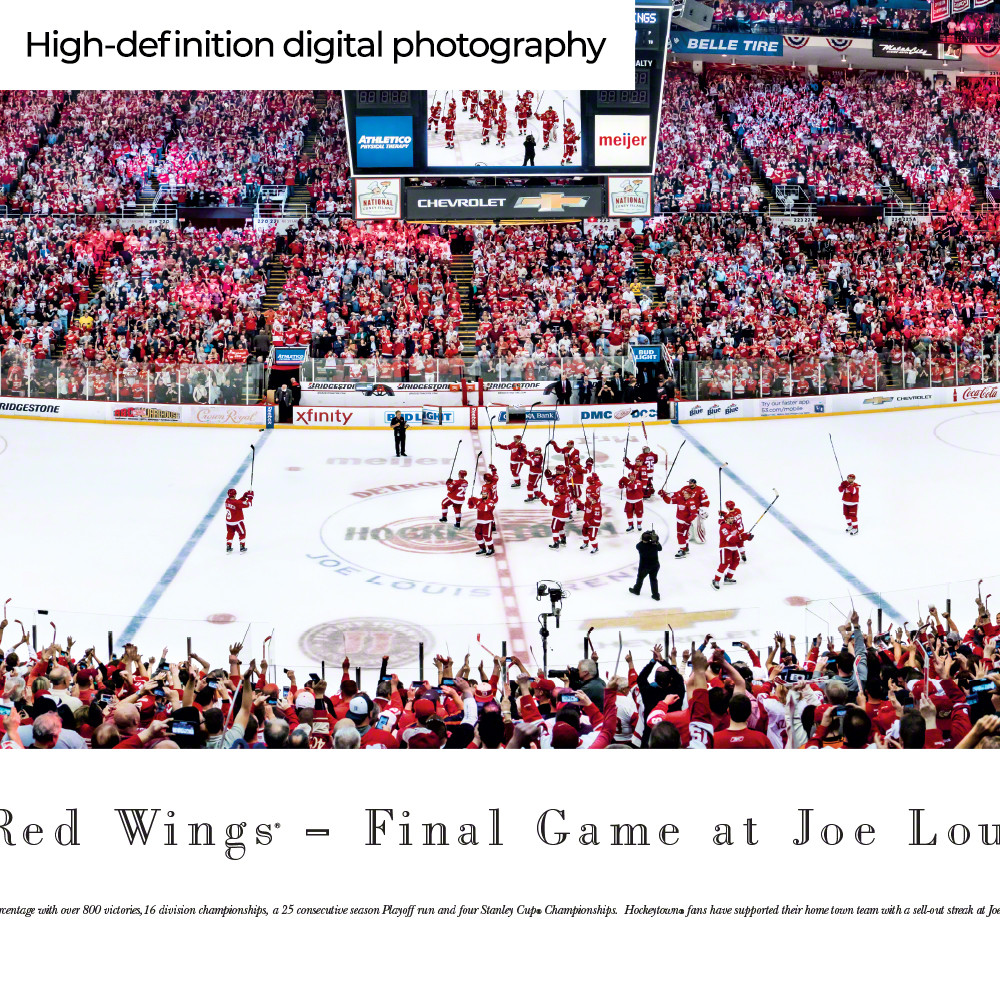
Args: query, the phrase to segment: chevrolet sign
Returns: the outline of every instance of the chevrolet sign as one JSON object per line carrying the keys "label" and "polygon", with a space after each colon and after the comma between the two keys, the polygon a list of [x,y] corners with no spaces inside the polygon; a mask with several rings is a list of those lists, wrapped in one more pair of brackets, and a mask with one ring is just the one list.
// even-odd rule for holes
{"label": "chevrolet sign", "polygon": [[605,195],[603,186],[562,185],[557,187],[528,186],[495,193],[431,193],[424,187],[412,187],[405,190],[405,216],[406,220],[423,221],[529,219],[563,218],[568,219],[603,215],[605,206]]}

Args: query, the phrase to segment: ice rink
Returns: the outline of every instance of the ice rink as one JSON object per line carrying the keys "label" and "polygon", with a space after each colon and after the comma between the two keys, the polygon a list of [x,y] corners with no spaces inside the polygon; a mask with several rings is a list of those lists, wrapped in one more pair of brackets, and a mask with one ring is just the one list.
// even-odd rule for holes
{"label": "ice rink", "polygon": [[[799,637],[832,633],[853,601],[864,621],[881,605],[885,624],[912,621],[950,596],[959,627],[970,625],[978,577],[1000,605],[1000,576],[989,577],[996,536],[994,522],[1000,470],[1000,406],[986,405],[899,413],[647,428],[660,456],[655,486],[663,484],[663,456],[687,442],[670,479],[673,487],[693,476],[718,500],[717,462],[728,461],[723,496],[739,503],[748,528],[778,488],[780,501],[759,526],[735,585],[716,592],[709,584],[718,559],[714,515],[704,544],[676,561],[673,510],[657,499],[646,504],[646,522],[659,532],[664,548],[660,578],[662,602],[633,596],[636,534],[627,534],[617,486],[626,428],[595,431],[606,513],[597,555],[579,549],[579,513],[565,549],[549,550],[548,508],[524,503],[525,491],[511,489],[506,453],[494,452],[501,475],[497,559],[476,557],[470,516],[460,531],[438,523],[444,480],[460,437],[460,465],[471,470],[479,447],[489,456],[489,433],[415,427],[408,436],[408,458],[395,459],[388,430],[248,430],[82,425],[21,419],[0,420],[0,473],[4,534],[0,600],[13,598],[7,614],[37,628],[40,645],[51,640],[50,620],[82,648],[136,640],[144,653],[182,657],[188,635],[195,651],[217,666],[225,663],[225,647],[250,629],[249,651],[259,657],[263,638],[273,630],[273,661],[308,672],[350,654],[355,665],[374,670],[385,650],[402,676],[414,676],[419,641],[425,642],[428,666],[435,650],[477,662],[506,639],[510,650],[539,664],[543,653],[536,616],[550,607],[534,595],[537,580],[555,580],[567,589],[560,625],[549,639],[549,668],[578,659],[589,626],[605,667],[613,665],[620,635],[639,662],[670,624],[679,643],[711,633],[723,644],[742,638],[764,653],[775,628]],[[249,552],[226,554],[223,501],[228,486],[248,487],[250,444],[256,444],[255,504],[247,517]],[[845,474],[855,472],[861,487],[860,534],[845,535],[829,438],[832,432]],[[556,439],[582,441],[581,431],[562,429]],[[545,430],[532,427],[527,443],[544,443]],[[629,454],[635,455],[641,430],[633,428]],[[18,637],[12,623],[3,645]]]}

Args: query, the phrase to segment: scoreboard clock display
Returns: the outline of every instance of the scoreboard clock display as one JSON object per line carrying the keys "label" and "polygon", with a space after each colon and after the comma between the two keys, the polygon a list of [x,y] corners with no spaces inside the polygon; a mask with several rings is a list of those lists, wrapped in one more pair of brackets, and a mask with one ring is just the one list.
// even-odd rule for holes
{"label": "scoreboard clock display", "polygon": [[[617,174],[633,176],[653,173],[670,7],[635,7],[635,69],[631,88],[587,91],[547,90],[526,85],[513,91],[462,90],[460,80],[455,87],[430,91],[373,89],[343,92],[352,172],[356,177],[513,176],[578,176]],[[534,150],[527,147],[516,122],[521,113],[525,113],[528,130],[535,138]],[[496,112],[499,107],[507,128],[502,136]],[[448,124],[448,110],[454,105],[454,123]],[[488,124],[483,128],[483,107]]]}
{"label": "scoreboard clock display", "polygon": [[412,109],[411,90],[363,90],[354,92],[356,102],[358,110],[368,112],[386,110],[397,111],[401,109]]}

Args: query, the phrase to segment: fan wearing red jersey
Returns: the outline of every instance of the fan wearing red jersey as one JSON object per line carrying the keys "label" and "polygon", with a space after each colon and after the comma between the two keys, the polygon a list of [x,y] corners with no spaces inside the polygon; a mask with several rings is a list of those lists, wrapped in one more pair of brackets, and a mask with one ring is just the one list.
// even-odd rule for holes
{"label": "fan wearing red jersey", "polygon": [[772,745],[766,733],[749,727],[748,722],[752,713],[753,705],[745,690],[733,694],[728,705],[730,724],[728,728],[714,733],[714,749],[773,749]]}
{"label": "fan wearing red jersey", "polygon": [[226,552],[232,552],[232,539],[237,536],[240,540],[240,552],[247,551],[245,542],[246,534],[244,519],[244,509],[252,504],[254,496],[253,491],[248,491],[238,498],[236,489],[230,488],[225,502],[227,535]]}
{"label": "fan wearing red jersey", "polygon": [[460,470],[457,478],[449,478],[446,482],[446,498],[442,500],[441,505],[442,514],[438,521],[447,523],[449,510],[453,509],[455,513],[455,527],[460,529],[464,501],[468,485],[467,476],[467,470]]}
{"label": "fan wearing red jersey", "polygon": [[843,512],[847,525],[846,532],[851,535],[856,535],[858,531],[857,513],[859,500],[859,486],[856,482],[854,474],[849,474],[843,482],[839,485],[838,490],[842,494]]}
{"label": "fan wearing red jersey", "polygon": [[644,486],[634,470],[626,476],[621,477],[618,486],[625,491],[625,513],[628,523],[626,533],[635,530],[637,521],[641,526],[643,515]]}
{"label": "fan wearing red jersey", "polygon": [[598,552],[598,534],[603,515],[603,510],[599,490],[588,489],[585,503],[577,501],[577,508],[584,511],[584,516],[582,528],[583,543],[579,548],[586,549],[590,544],[592,553]]}
{"label": "fan wearing red jersey", "polygon": [[497,441],[497,447],[502,450],[510,451],[510,469],[513,480],[511,488],[520,488],[520,476],[522,467],[528,460],[528,452],[522,441],[521,435],[515,435],[511,444],[503,444]]}
{"label": "fan wearing red jersey", "polygon": [[720,553],[720,564],[711,583],[716,590],[720,589],[720,580],[727,584],[735,584],[734,574],[739,565],[740,559],[739,555],[740,549],[745,541],[752,540],[753,536],[743,531],[737,522],[737,517],[734,513],[720,512],[719,523],[720,539],[719,543]]}
{"label": "fan wearing red jersey", "polygon": [[572,507],[572,499],[565,484],[556,484],[554,498],[550,499],[544,495],[540,497],[542,503],[553,508],[552,514],[551,529],[553,540],[549,547],[555,549],[566,544],[565,524],[570,514]]}
{"label": "fan wearing red jersey", "polygon": [[475,537],[480,546],[477,555],[484,554],[490,556],[495,554],[493,542],[493,532],[495,528],[494,517],[496,501],[492,496],[490,487],[487,483],[482,489],[480,498],[470,498],[467,505],[477,511],[477,521],[475,529]]}

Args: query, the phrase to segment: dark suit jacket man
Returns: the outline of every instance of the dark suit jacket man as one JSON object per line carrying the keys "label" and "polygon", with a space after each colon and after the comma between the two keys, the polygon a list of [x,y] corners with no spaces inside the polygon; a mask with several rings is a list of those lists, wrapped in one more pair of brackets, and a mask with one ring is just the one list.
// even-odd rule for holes
{"label": "dark suit jacket man", "polygon": [[572,384],[570,380],[564,377],[557,384],[556,391],[558,404],[569,404],[572,393]]}
{"label": "dark suit jacket man", "polygon": [[279,422],[284,423],[292,423],[292,394],[287,385],[283,384],[278,390],[275,395],[275,400],[278,407],[279,418]]}

